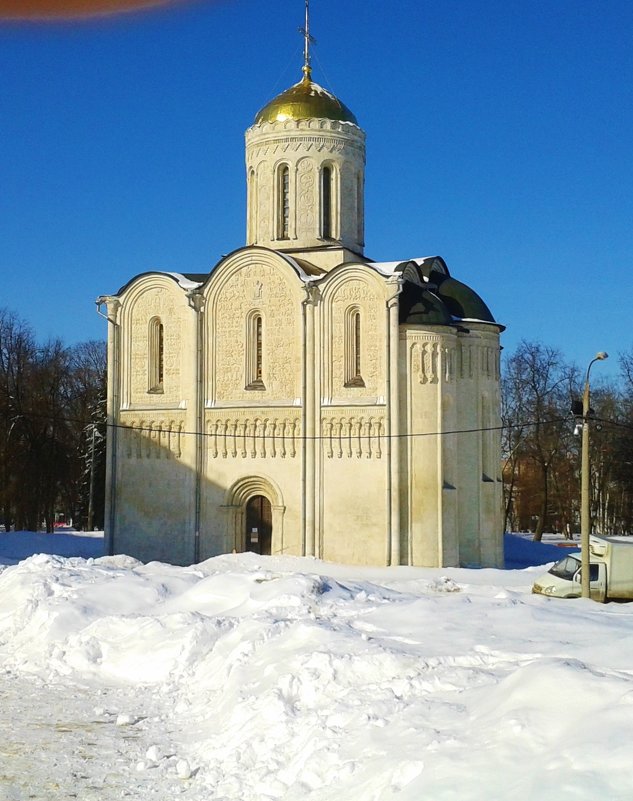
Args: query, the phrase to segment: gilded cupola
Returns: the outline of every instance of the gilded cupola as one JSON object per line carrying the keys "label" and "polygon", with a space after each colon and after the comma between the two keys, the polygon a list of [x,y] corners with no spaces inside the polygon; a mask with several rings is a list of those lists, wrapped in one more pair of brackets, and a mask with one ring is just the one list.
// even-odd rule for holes
{"label": "gilded cupola", "polygon": [[309,16],[306,2],[306,25],[302,31],[305,43],[302,79],[269,102],[256,114],[254,123],[246,132],[247,208],[247,243],[301,255],[325,270],[364,253],[364,204],[365,136],[354,115],[336,96],[312,80],[309,46],[313,40],[309,33]]}
{"label": "gilded cupola", "polygon": [[357,119],[350,109],[331,93],[311,80],[311,69],[305,65],[303,79],[277,96],[260,110],[255,117],[255,124],[260,124],[266,122],[284,122],[290,120],[303,120],[313,118],[334,120],[358,125]]}

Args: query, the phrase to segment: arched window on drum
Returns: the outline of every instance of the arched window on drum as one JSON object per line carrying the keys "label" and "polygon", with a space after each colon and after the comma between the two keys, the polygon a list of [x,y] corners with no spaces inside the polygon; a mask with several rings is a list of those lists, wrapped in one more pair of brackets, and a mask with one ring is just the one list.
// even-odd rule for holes
{"label": "arched window on drum", "polygon": [[290,172],[287,164],[280,164],[277,170],[276,191],[276,207],[277,211],[276,215],[277,219],[276,224],[276,239],[283,240],[290,238]]}

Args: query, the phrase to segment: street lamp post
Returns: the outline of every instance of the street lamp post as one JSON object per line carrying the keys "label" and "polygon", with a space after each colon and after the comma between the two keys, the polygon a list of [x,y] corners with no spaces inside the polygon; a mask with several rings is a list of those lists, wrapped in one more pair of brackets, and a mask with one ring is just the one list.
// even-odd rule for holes
{"label": "street lamp post", "polygon": [[596,361],[605,360],[609,355],[605,352],[598,352],[593,360],[589,363],[586,374],[582,402],[582,447],[581,470],[581,597],[590,598],[590,566],[589,539],[591,522],[590,517],[590,490],[589,427],[590,397],[590,387],[589,378],[591,367]]}

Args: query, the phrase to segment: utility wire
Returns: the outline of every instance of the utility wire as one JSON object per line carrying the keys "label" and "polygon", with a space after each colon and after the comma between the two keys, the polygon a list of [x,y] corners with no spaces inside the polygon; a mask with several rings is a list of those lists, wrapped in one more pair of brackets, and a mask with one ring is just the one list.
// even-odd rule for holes
{"label": "utility wire", "polygon": [[[570,420],[569,416],[563,416],[544,420],[534,420],[490,426],[447,430],[443,431],[415,432],[392,434],[385,432],[378,434],[353,434],[354,439],[374,439],[378,437],[383,440],[394,439],[412,439],[433,436],[445,436],[529,428],[556,424]],[[92,425],[112,429],[151,433],[167,430],[159,426],[141,426],[90,420],[81,418],[56,416],[33,412],[21,412],[12,419],[27,418],[43,419],[58,423],[72,423],[87,427]],[[210,432],[182,430],[175,432],[182,436],[227,437],[239,439],[265,439],[265,436],[255,433],[241,433],[224,431],[220,432]],[[321,435],[307,436],[299,433],[298,438],[307,441],[330,440],[334,435]],[[618,422],[594,417],[591,422],[599,422],[627,428],[633,430],[633,426]]]}

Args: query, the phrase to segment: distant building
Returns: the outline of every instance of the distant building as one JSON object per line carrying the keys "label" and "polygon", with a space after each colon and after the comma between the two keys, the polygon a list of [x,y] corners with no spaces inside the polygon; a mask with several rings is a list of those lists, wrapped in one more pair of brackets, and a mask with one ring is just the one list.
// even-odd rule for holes
{"label": "distant building", "polygon": [[148,272],[134,278],[114,295],[99,298],[109,317],[108,490],[106,533],[111,551],[182,564],[233,551],[317,556],[327,560],[374,565],[501,565],[503,557],[499,419],[499,325],[476,292],[453,278],[439,256],[376,263],[364,256],[365,135],[351,110],[312,80],[307,46],[303,78],[260,110],[246,134],[247,245],[224,257],[208,275]]}

